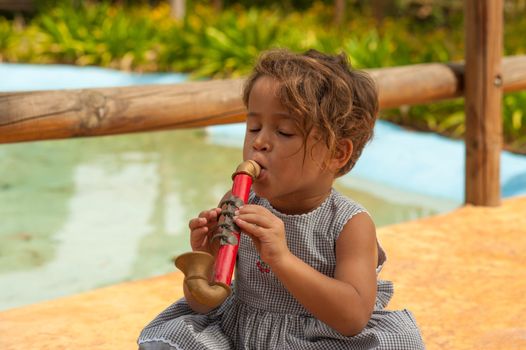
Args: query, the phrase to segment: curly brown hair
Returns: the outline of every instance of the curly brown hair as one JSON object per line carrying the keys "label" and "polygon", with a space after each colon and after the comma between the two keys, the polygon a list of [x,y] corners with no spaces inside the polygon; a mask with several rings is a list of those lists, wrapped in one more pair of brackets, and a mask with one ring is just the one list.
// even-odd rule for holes
{"label": "curly brown hair", "polygon": [[333,55],[327,55],[312,49],[300,55],[284,49],[276,49],[265,52],[261,55],[251,75],[246,81],[243,92],[243,101],[247,107],[249,96],[256,81],[263,76],[271,77],[277,80],[280,85],[278,93],[281,104],[287,108],[292,115],[298,118],[305,142],[312,129],[317,129],[332,155],[337,151],[338,141],[344,139],[350,139],[353,144],[353,152],[347,164],[339,170],[339,177],[351,170],[360,156],[367,142],[372,138],[374,126],[378,111],[378,96],[376,86],[371,77],[365,72],[353,69],[350,65],[345,54]]}

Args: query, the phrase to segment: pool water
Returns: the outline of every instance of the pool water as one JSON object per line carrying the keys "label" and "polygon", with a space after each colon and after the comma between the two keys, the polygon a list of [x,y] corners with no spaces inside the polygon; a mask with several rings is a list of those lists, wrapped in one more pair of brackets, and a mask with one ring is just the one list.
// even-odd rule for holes
{"label": "pool water", "polygon": [[[212,143],[203,129],[182,130],[79,139],[0,145],[0,154],[0,285],[0,310],[71,294],[124,281],[148,277],[173,271],[172,257],[189,250],[187,222],[201,210],[215,206],[221,197],[231,186],[231,174],[242,159],[239,147],[230,147]],[[405,196],[393,195],[391,199],[376,197],[365,190],[372,184],[356,183],[355,187],[338,181],[336,188],[364,205],[370,211],[378,226],[390,224],[426,216],[452,209],[457,204],[434,201],[413,201],[424,204],[401,203],[398,199]]]}

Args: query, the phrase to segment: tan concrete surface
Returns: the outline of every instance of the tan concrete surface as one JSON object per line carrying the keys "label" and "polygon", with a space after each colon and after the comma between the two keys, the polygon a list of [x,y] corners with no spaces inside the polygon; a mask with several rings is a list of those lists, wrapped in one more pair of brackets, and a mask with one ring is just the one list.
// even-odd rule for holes
{"label": "tan concrete surface", "polygon": [[[390,309],[407,308],[413,312],[420,326],[428,349],[526,349],[526,211],[526,196],[505,201],[500,208],[487,208],[464,207],[448,214],[379,229],[379,237],[388,255],[388,262],[380,277],[395,282],[395,296],[390,305]],[[141,328],[166,306],[181,295],[182,274],[174,273],[162,277],[117,285],[47,302],[0,312],[0,350],[25,349],[136,349],[135,340]]]}

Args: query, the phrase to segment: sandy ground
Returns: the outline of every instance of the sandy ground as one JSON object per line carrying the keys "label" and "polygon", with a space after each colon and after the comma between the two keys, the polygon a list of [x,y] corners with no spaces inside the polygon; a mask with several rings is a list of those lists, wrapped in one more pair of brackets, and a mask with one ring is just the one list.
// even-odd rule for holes
{"label": "sandy ground", "polygon": [[[390,258],[380,277],[395,282],[395,296],[388,307],[392,309],[407,308],[414,313],[428,349],[526,349],[526,303],[523,299],[526,293],[526,196],[506,200],[499,208],[464,207],[447,214],[379,229],[379,237]],[[136,349],[135,340],[141,328],[166,306],[181,295],[182,274],[176,272],[162,277],[121,284],[51,301],[6,311],[0,313],[0,349]]]}

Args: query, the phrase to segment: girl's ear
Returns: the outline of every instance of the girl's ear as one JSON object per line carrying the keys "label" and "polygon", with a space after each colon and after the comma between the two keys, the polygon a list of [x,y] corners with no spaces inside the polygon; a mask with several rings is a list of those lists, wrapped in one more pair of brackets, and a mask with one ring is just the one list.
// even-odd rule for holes
{"label": "girl's ear", "polygon": [[333,172],[338,173],[339,170],[345,166],[351,157],[353,152],[353,142],[349,139],[343,139],[338,142],[336,149],[334,153],[330,162],[330,167]]}

